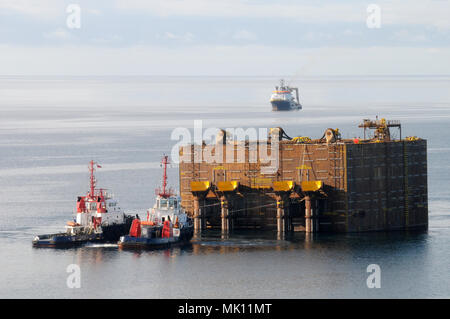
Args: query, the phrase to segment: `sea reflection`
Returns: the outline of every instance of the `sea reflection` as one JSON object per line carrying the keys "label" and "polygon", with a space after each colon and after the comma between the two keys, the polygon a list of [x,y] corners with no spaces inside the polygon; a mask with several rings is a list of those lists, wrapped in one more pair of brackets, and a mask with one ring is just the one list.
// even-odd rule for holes
{"label": "sea reflection", "polygon": [[73,248],[75,260],[74,258],[75,263],[81,265],[87,263],[97,265],[101,265],[112,261],[118,258],[117,251],[117,244],[97,244],[93,245],[89,244],[79,248]]}
{"label": "sea reflection", "polygon": [[394,249],[399,248],[403,249],[414,248],[417,252],[427,247],[427,232],[378,232],[351,234],[326,234],[318,233],[314,234],[301,232],[291,233],[284,234],[281,238],[276,232],[256,232],[252,231],[246,232],[235,232],[229,233],[225,236],[219,232],[207,231],[192,240],[192,249],[185,249],[190,250],[193,255],[214,253],[215,254],[235,253],[240,251],[269,250],[281,251],[296,250],[312,250],[335,249],[341,253],[346,251],[350,253],[354,250],[360,250],[366,247],[372,249]]}
{"label": "sea reflection", "polygon": [[191,242],[181,245],[167,248],[151,249],[120,249],[117,244],[89,244],[83,247],[67,249],[65,254],[74,256],[74,262],[80,264],[87,263],[99,265],[118,259],[122,253],[135,259],[144,257],[161,256],[170,261],[185,255],[232,254],[243,252],[274,251],[278,252],[300,250],[311,253],[329,251],[339,253],[341,257],[352,254],[377,256],[381,252],[391,251],[395,254],[399,250],[403,255],[411,250],[414,255],[426,255],[429,242],[429,236],[427,232],[387,232],[348,234],[326,234],[318,233],[314,234],[301,232],[287,233],[281,238],[276,232],[243,231],[227,233],[225,237],[220,231],[208,231],[195,235]]}
{"label": "sea reflection", "polygon": [[[436,282],[436,277],[446,272],[442,267],[437,274],[434,266],[442,253],[429,247],[436,236],[426,232],[396,232],[341,234],[307,234],[302,232],[286,233],[283,239],[279,240],[276,232],[258,231],[232,231],[225,238],[220,231],[207,230],[185,245],[162,249],[120,250],[116,244],[96,244],[64,250],[44,249],[32,249],[34,258],[42,267],[49,267],[56,261],[59,265],[53,265],[64,283],[67,265],[74,263],[81,266],[83,291],[91,294],[101,288],[107,290],[118,285],[127,291],[128,297],[140,295],[126,287],[132,286],[147,297],[229,297],[236,296],[236,286],[251,292],[253,297],[282,298],[292,296],[303,298],[348,296],[360,298],[375,297],[429,296],[426,291],[437,291],[437,296],[444,294],[448,286]],[[379,264],[382,274],[382,290],[370,290],[366,288],[367,268],[371,264]],[[173,283],[183,280],[187,285],[175,290],[166,291],[167,279]],[[120,297],[119,290],[108,295]],[[219,291],[214,290],[212,286],[221,287]],[[446,266],[443,259],[439,266]],[[97,278],[104,278],[100,283]],[[62,295],[69,293],[63,290]]]}

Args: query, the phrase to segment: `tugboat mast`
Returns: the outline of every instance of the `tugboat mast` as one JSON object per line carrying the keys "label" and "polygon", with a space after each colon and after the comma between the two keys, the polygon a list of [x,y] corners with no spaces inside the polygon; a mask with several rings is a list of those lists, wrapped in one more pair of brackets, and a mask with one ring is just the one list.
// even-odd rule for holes
{"label": "tugboat mast", "polygon": [[89,197],[92,198],[95,196],[95,192],[96,180],[94,174],[95,169],[94,165],[96,165],[98,169],[102,167],[97,163],[92,160],[91,160],[89,164],[90,180],[90,188]]}
{"label": "tugboat mast", "polygon": [[166,192],[167,182],[167,164],[170,164],[169,160],[167,155],[164,155],[162,159],[161,163],[163,166],[163,172],[162,191],[161,189],[157,189],[158,195],[160,195],[162,197],[166,198],[171,196],[171,192]]}

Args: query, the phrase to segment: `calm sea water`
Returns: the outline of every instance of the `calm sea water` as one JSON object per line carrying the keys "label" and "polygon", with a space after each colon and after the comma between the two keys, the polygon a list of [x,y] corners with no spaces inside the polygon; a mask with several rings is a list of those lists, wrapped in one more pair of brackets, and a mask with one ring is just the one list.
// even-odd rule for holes
{"label": "calm sea water", "polygon": [[[317,77],[293,79],[292,83],[299,86],[304,109],[298,112],[273,113],[268,102],[271,91],[278,82],[278,77],[211,77],[88,77],[84,78],[34,77],[0,77],[0,298],[7,298],[123,298],[446,298],[450,297],[450,175],[450,77]],[[217,232],[206,232],[187,247],[167,250],[140,252],[119,251],[115,245],[92,245],[68,250],[34,249],[30,245],[34,235],[62,230],[66,221],[72,218],[76,197],[88,189],[87,161],[94,159],[104,166],[97,173],[99,185],[113,190],[122,207],[132,211],[152,206],[161,173],[158,162],[163,153],[169,153],[176,142],[169,138],[174,127],[193,127],[194,120],[203,120],[203,127],[283,127],[289,135],[320,137],[327,127],[339,128],[347,139],[362,135],[357,125],[361,119],[377,115],[402,121],[404,136],[413,135],[428,139],[429,231],[419,233],[317,234],[308,239],[300,232],[284,240],[277,240],[275,233],[239,232],[224,240]],[[378,264],[381,269],[381,289],[369,289],[366,284],[368,264]],[[69,264],[78,264],[81,270],[81,289],[71,289],[66,286]],[[177,166],[172,166],[169,177],[172,185],[178,187]]]}

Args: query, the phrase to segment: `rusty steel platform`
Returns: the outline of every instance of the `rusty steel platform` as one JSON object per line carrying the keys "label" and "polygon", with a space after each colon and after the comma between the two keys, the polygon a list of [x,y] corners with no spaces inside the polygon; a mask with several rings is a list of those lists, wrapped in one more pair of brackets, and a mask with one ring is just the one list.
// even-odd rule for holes
{"label": "rusty steel platform", "polygon": [[[248,141],[228,142],[224,135],[215,145],[189,145],[180,149],[180,154],[186,156],[179,166],[180,192],[184,209],[194,218],[196,229],[217,228],[227,231],[234,229],[257,229],[276,230],[280,232],[296,231],[317,232],[350,232],[419,229],[426,229],[428,224],[427,171],[427,140],[415,137],[393,140],[388,127],[400,127],[400,123],[381,120],[364,120],[360,127],[374,129],[373,137],[365,139],[342,139],[338,129],[327,129],[321,139],[311,139],[304,137],[282,139],[286,135],[280,127],[274,130],[268,140],[256,142],[257,148],[266,143],[269,149],[276,139],[278,154],[278,166],[276,170],[265,170],[269,164],[262,162],[259,153],[255,161],[251,161],[252,143]],[[199,152],[204,152],[207,147],[214,153],[221,148],[224,160],[212,163],[194,160]],[[240,150],[246,155],[242,162],[226,162],[227,153],[231,151],[236,159]]]}

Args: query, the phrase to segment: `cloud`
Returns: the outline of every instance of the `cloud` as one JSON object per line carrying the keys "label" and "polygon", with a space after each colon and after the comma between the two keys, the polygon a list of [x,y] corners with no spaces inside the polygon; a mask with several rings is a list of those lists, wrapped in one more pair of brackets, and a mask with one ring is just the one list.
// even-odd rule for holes
{"label": "cloud", "polygon": [[71,36],[71,35],[67,30],[60,28],[57,29],[51,32],[46,32],[44,33],[44,37],[48,39],[66,40],[72,37]]}
{"label": "cloud", "polygon": [[190,42],[194,39],[194,35],[192,33],[188,32],[186,32],[182,34],[178,34],[170,32],[165,32],[161,35],[159,34],[158,33],[157,38],[162,39],[171,40],[175,40],[185,42]]}
{"label": "cloud", "polygon": [[320,2],[284,0],[273,1],[239,0],[158,0],[74,1],[81,6],[82,30],[72,31],[66,28],[66,6],[73,1],[47,0],[0,0],[0,16],[2,20],[0,31],[0,43],[9,44],[2,46],[0,58],[0,73],[5,74],[61,74],[98,75],[119,74],[210,75],[267,75],[297,72],[307,75],[328,74],[440,74],[449,73],[450,20],[447,16],[450,11],[450,1],[424,0],[394,1],[376,0],[381,9],[381,28],[375,30],[366,28],[367,6],[370,2],[325,0]]}
{"label": "cloud", "polygon": [[[318,2],[304,1],[295,2],[287,1],[260,2],[244,0],[155,0],[148,1],[129,0],[116,0],[115,5],[117,9],[130,12],[140,12],[145,11],[149,14],[165,17],[180,16],[237,18],[241,17],[260,18],[272,18],[276,17],[294,19],[306,23],[310,23],[359,22],[365,24],[367,17],[366,9],[369,3],[348,1],[344,3],[333,1],[322,1]],[[397,0],[380,0],[375,3],[380,6],[382,15],[382,23],[386,25],[401,24],[434,26],[441,29],[450,29],[450,21],[447,16],[450,11],[450,1],[424,0],[411,0],[407,1]]]}
{"label": "cloud", "polygon": [[450,1],[434,0],[413,0],[405,1],[397,0],[392,2],[384,1],[377,3],[381,6],[382,24],[390,25],[394,24],[403,25],[421,25],[432,26],[439,29],[444,30],[450,29],[450,20],[447,18],[450,11]]}
{"label": "cloud", "polygon": [[252,32],[245,30],[239,30],[232,35],[232,38],[238,40],[256,40],[257,38],[256,34]]}
{"label": "cloud", "polygon": [[[333,0],[313,1],[297,1],[279,0],[270,2],[266,1],[236,0],[153,0],[144,1],[140,0],[92,1],[78,0],[73,2],[79,4],[83,12],[93,15],[100,15],[104,10],[119,17],[125,14],[140,14],[145,13],[156,16],[165,17],[198,17],[247,18],[284,18],[293,19],[306,23],[319,24],[340,22],[353,23],[351,22],[365,23],[367,16],[366,10],[369,2],[352,1],[338,2]],[[450,9],[450,1],[438,0],[378,0],[374,2],[381,7],[382,25],[428,25],[444,30],[450,29],[450,20],[448,16]],[[0,7],[3,14],[22,14],[44,19],[60,17],[66,15],[65,9],[69,2],[56,0],[0,0]]]}
{"label": "cloud", "polygon": [[65,12],[65,7],[64,2],[56,0],[2,0],[0,3],[0,8],[4,14],[20,14],[30,16],[37,18],[46,19],[50,17],[62,16]]}
{"label": "cloud", "polygon": [[[186,75],[228,75],[232,76],[253,75],[284,75],[299,74],[303,76],[326,75],[379,75],[394,74],[399,75],[430,74],[450,74],[450,48],[441,48],[432,51],[428,48],[404,47],[384,47],[354,48],[334,47],[285,50],[275,46],[248,45],[210,46],[188,46],[182,50],[157,46],[136,46],[129,48],[82,46],[63,46],[32,48],[1,46],[0,68],[3,75],[165,75],[169,76]],[[280,51],[284,57],[280,60]]]}
{"label": "cloud", "polygon": [[86,11],[90,14],[98,16],[102,15],[102,12],[100,10],[96,9],[87,9]]}
{"label": "cloud", "polygon": [[316,32],[308,31],[304,36],[305,39],[308,40],[312,40],[327,41],[329,40],[333,37],[332,34],[328,33],[320,32]]}
{"label": "cloud", "polygon": [[96,37],[90,38],[90,42],[95,44],[104,45],[109,45],[119,43],[124,39],[121,36],[117,35],[106,35],[108,36],[100,37]]}
{"label": "cloud", "polygon": [[258,18],[273,17],[286,17],[300,19],[306,22],[309,21],[324,22],[341,21],[343,16],[353,21],[363,19],[361,12],[365,14],[365,8],[362,4],[358,6],[364,9],[363,11],[359,10],[357,6],[350,4],[335,4],[331,3],[324,5],[319,5],[284,3],[275,2],[271,3],[261,3],[253,1],[235,0],[156,0],[149,1],[129,0],[116,0],[115,4],[117,9],[129,11],[140,11],[144,10],[148,13],[155,15],[167,17],[170,16],[193,16],[216,17],[254,17]]}
{"label": "cloud", "polygon": [[424,33],[410,32],[411,31],[405,29],[401,29],[401,30],[394,32],[393,37],[394,40],[400,41],[417,43],[420,42],[425,42],[429,39],[428,38]]}
{"label": "cloud", "polygon": [[348,29],[346,29],[341,33],[345,36],[353,37],[354,36],[361,36],[363,34],[360,30],[356,30],[347,28]]}

